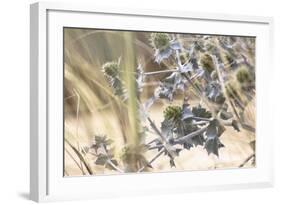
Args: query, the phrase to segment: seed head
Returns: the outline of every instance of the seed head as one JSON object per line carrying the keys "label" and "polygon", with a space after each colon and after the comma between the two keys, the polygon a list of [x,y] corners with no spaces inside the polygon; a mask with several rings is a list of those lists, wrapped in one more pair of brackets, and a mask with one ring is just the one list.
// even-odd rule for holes
{"label": "seed head", "polygon": [[156,49],[160,49],[158,50],[162,51],[169,47],[171,39],[170,35],[165,33],[152,33],[151,36],[151,40],[152,46]]}
{"label": "seed head", "polygon": [[215,66],[212,58],[209,54],[205,54],[201,57],[200,62],[200,63],[204,70],[208,72],[210,75],[212,72],[215,68]]}
{"label": "seed head", "polygon": [[247,68],[241,68],[237,71],[236,76],[237,81],[241,83],[241,84],[246,83],[250,83],[252,80],[252,78]]}
{"label": "seed head", "polygon": [[181,118],[182,108],[179,106],[168,106],[164,111],[164,118],[169,120],[171,119],[176,120]]}
{"label": "seed head", "polygon": [[119,64],[117,62],[113,61],[112,62],[108,62],[103,65],[102,68],[104,73],[109,76],[114,78],[115,77],[118,75],[119,71]]}

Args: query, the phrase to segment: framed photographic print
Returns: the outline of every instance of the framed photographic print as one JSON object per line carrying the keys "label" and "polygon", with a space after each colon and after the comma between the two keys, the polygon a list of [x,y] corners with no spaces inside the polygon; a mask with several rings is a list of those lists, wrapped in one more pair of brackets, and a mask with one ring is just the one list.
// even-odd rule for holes
{"label": "framed photographic print", "polygon": [[272,137],[270,129],[271,114],[267,111],[273,94],[270,90],[270,75],[272,56],[272,19],[267,17],[258,17],[206,14],[178,11],[163,11],[128,9],[97,8],[93,5],[83,5],[48,3],[31,4],[31,195],[31,199],[37,201],[63,200],[136,195],[141,194],[168,193],[239,188],[264,187],[272,186],[273,181],[272,146]]}

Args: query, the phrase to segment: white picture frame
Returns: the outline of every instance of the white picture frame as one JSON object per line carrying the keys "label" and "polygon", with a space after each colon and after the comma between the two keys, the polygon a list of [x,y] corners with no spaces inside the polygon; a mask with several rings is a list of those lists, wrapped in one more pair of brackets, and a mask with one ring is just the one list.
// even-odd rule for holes
{"label": "white picture frame", "polygon": [[[269,17],[245,16],[177,11],[165,11],[116,8],[98,8],[92,4],[55,3],[40,2],[31,5],[30,20],[30,132],[30,198],[36,202],[58,200],[85,199],[93,199],[103,197],[125,196],[148,194],[176,193],[194,191],[217,190],[260,187],[273,187],[273,138],[273,134],[270,128],[271,113],[263,109],[271,105],[270,100],[274,95],[270,88],[270,80],[267,69],[273,69],[272,63],[273,37],[273,19]],[[60,135],[62,128],[62,115],[57,116],[62,110],[62,30],[63,26],[124,29],[135,30],[149,30],[170,31],[221,34],[249,35],[257,37],[256,73],[257,77],[257,142],[256,146],[257,166],[252,169],[219,170],[166,173],[132,174],[108,176],[63,178],[62,170],[62,151],[63,136]],[[190,28],[182,29],[179,25],[195,25]],[[154,179],[153,185],[146,183]],[[189,183],[182,183],[185,179]],[[209,172],[213,174],[209,178]],[[115,184],[118,188],[110,185]]]}

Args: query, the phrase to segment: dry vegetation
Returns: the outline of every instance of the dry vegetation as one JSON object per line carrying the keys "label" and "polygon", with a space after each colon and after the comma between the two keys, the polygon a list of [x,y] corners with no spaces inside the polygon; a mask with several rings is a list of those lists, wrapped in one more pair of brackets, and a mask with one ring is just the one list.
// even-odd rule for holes
{"label": "dry vegetation", "polygon": [[[211,36],[203,35],[173,34],[164,34],[160,36],[146,32],[133,32],[64,28],[64,122],[65,130],[64,159],[65,163],[64,170],[65,176],[112,174],[128,172],[147,172],[197,170],[246,167],[255,167],[255,39],[250,37]],[[185,111],[198,106],[207,110],[211,116],[198,120],[194,114],[188,122],[197,123],[193,131],[201,130],[206,126],[207,130],[194,137],[202,137],[202,143],[173,143],[185,136],[179,134],[178,127],[172,127],[176,130],[170,135],[165,135],[163,128],[163,122],[174,120],[178,108],[180,116],[186,115]],[[211,126],[212,122],[216,123],[215,130],[223,126],[223,132],[217,135],[218,144],[206,145],[208,141],[208,130]],[[169,86],[167,82],[174,72],[176,77],[172,76],[174,91],[163,92],[163,88]],[[219,86],[219,90],[205,88],[214,82]],[[182,65],[182,71],[176,70]],[[185,131],[185,135],[193,132]]]}

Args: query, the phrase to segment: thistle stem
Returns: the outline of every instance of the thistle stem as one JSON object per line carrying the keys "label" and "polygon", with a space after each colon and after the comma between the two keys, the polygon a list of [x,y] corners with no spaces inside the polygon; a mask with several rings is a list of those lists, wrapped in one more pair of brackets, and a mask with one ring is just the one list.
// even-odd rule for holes
{"label": "thistle stem", "polygon": [[149,145],[157,141],[157,139],[155,139],[151,140],[151,141],[146,144]]}
{"label": "thistle stem", "polygon": [[[112,168],[113,168],[117,171],[122,173],[126,172],[125,171],[121,169],[114,164],[110,158],[108,158],[106,162],[112,166]],[[109,155],[108,152],[108,151],[104,144],[101,144],[101,146],[104,150],[107,156]]]}
{"label": "thistle stem", "polygon": [[235,115],[235,116],[240,123],[241,125],[241,120],[233,103],[229,97],[229,96],[226,91],[224,80],[221,73],[219,68],[218,65],[218,61],[216,56],[212,55],[211,56],[215,66],[215,69],[217,73],[219,81],[224,93],[225,93],[226,102],[230,105],[231,112],[232,111]]}
{"label": "thistle stem", "polygon": [[149,147],[149,151],[150,150],[156,149],[163,148],[163,145],[155,145],[157,146]]}
{"label": "thistle stem", "polygon": [[192,117],[192,119],[196,120],[205,121],[212,121],[213,119],[206,118],[198,117],[194,117],[196,116]]}
{"label": "thistle stem", "polygon": [[148,165],[150,165],[159,157],[164,153],[164,150],[163,150],[160,152],[156,155],[154,155],[156,156],[152,158],[147,164],[147,165],[144,166],[138,170],[138,172],[142,172]]}
{"label": "thistle stem", "polygon": [[170,151],[171,149],[169,144],[166,139],[159,130],[156,126],[154,122],[153,122],[149,116],[147,118],[150,123],[151,126],[160,137],[162,141],[163,145],[163,146],[168,153],[172,156],[174,156],[174,154]]}
{"label": "thistle stem", "polygon": [[174,69],[172,70],[164,70],[149,72],[145,72],[144,75],[153,75],[157,74],[166,73],[178,72],[180,71]]}
{"label": "thistle stem", "polygon": [[111,166],[117,171],[121,173],[124,173],[124,170],[123,170],[118,167],[109,159],[108,158],[107,163],[111,165],[109,166]]}
{"label": "thistle stem", "polygon": [[205,132],[207,129],[209,125],[209,124],[196,131],[184,136],[177,139],[175,139],[174,144],[181,144],[185,142],[185,141],[190,139]]}
{"label": "thistle stem", "polygon": [[166,139],[165,138],[160,131],[156,126],[154,122],[153,122],[149,116],[147,116],[147,118],[151,126],[154,130],[161,138],[163,142],[166,142]]}

